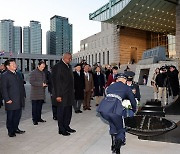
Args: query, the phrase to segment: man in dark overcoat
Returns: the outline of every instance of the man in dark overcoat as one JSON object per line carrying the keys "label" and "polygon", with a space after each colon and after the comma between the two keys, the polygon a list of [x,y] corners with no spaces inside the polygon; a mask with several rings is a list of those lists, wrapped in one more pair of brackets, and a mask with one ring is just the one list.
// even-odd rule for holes
{"label": "man in dark overcoat", "polygon": [[168,75],[169,83],[171,85],[169,85],[172,91],[172,94],[174,98],[179,95],[179,80],[178,76],[179,72],[176,68],[175,66],[171,65],[169,68],[169,70],[167,74]]}
{"label": "man in dark overcoat", "polygon": [[77,113],[82,113],[81,109],[80,111],[81,107],[82,102],[83,104],[84,97],[85,83],[84,74],[81,70],[81,66],[82,65],[79,64],[75,65],[75,71],[73,72],[74,78],[74,92],[75,100],[73,106],[76,114]]}
{"label": "man in dark overcoat", "polygon": [[98,65],[98,67],[96,67],[95,72],[93,76],[94,86],[94,94],[96,101],[96,106],[98,106],[100,101],[102,100],[104,92],[105,84],[105,77],[103,73],[102,74],[101,69]]}
{"label": "man in dark overcoat", "polygon": [[71,129],[69,125],[70,125],[72,114],[72,106],[74,102],[74,85],[73,72],[70,63],[72,59],[72,57],[71,53],[64,53],[63,57],[62,58],[52,69],[52,80],[54,91],[54,96],[52,97],[55,97],[57,104],[57,115],[59,131],[59,134],[61,134],[65,136],[69,136],[71,132],[72,133],[77,132],[73,129]]}
{"label": "man in dark overcoat", "polygon": [[1,77],[2,81],[2,95],[5,102],[5,108],[7,115],[6,125],[8,130],[8,133],[9,137],[15,137],[17,133],[18,134],[23,134],[25,131],[20,130],[18,127],[20,120],[22,112],[22,108],[24,107],[26,94],[25,93],[24,82],[22,78],[16,73],[17,66],[14,60],[12,59],[5,61],[5,66],[7,67],[7,71],[4,73],[3,73]]}

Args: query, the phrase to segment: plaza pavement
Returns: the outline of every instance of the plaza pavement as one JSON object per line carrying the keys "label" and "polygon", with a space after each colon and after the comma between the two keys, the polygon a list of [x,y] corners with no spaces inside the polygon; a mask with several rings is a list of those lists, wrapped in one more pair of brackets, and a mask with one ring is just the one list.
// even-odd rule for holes
{"label": "plaza pavement", "polygon": [[[0,154],[111,154],[110,146],[112,142],[108,133],[108,125],[102,122],[99,117],[96,116],[95,105],[94,101],[91,102],[92,107],[92,111],[85,111],[81,114],[77,114],[73,113],[71,125],[72,128],[77,130],[77,132],[67,137],[58,134],[57,121],[52,120],[51,106],[49,96],[48,94],[43,109],[43,113],[42,118],[48,121],[45,123],[39,123],[39,125],[35,126],[32,124],[31,115],[31,106],[30,101],[27,97],[26,109],[23,112],[22,118],[20,124],[20,129],[26,130],[26,134],[18,135],[13,138],[8,137],[6,128],[5,127],[5,117],[3,109],[0,109]],[[136,136],[126,133],[127,137],[126,145],[121,148],[121,154],[179,154],[180,148],[180,144],[169,143],[152,141],[139,140]],[[146,99],[152,98],[152,88],[145,86],[140,86],[142,96],[141,103],[145,103]],[[172,120],[179,121],[180,116],[169,116],[166,117]],[[28,96],[29,94],[29,86],[27,83],[26,87]]]}

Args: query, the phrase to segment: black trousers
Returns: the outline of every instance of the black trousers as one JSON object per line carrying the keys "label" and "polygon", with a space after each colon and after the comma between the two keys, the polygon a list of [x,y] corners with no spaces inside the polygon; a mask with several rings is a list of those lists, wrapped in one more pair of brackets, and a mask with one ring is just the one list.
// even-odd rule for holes
{"label": "black trousers", "polygon": [[57,118],[57,106],[53,105],[52,106],[53,118]]}
{"label": "black trousers", "polygon": [[57,120],[57,106],[53,104],[55,103],[53,102],[54,100],[51,94],[51,98],[52,108],[53,118],[56,118]]}
{"label": "black trousers", "polygon": [[32,120],[35,122],[39,122],[37,121],[41,120],[42,104],[43,106],[44,100],[32,100]]}
{"label": "black trousers", "polygon": [[6,110],[7,115],[6,126],[8,130],[8,133],[12,134],[16,132],[15,131],[19,128],[18,127],[22,113],[22,109],[17,109],[19,110]]}
{"label": "black trousers", "polygon": [[0,97],[0,109],[1,107],[2,105],[3,107],[3,101]]}
{"label": "black trousers", "polygon": [[70,129],[69,125],[70,125],[72,114],[72,106],[58,106],[57,109],[57,115],[58,123],[59,131],[64,132],[68,130],[69,129]]}
{"label": "black trousers", "polygon": [[75,111],[79,111],[81,109],[81,105],[83,102],[83,100],[75,100],[73,106],[73,107]]}

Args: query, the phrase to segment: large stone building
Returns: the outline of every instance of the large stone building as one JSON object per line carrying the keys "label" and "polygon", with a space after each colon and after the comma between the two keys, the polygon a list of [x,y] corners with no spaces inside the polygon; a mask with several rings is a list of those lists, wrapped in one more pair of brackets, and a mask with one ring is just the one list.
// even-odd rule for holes
{"label": "large stone building", "polygon": [[83,59],[87,61],[87,63],[91,64],[92,65],[97,62],[99,62],[102,64],[109,64],[115,61],[118,61],[119,57],[118,57],[119,55],[117,49],[115,45],[117,43],[116,40],[117,35],[116,26],[115,26],[112,24],[105,23],[101,23],[101,32],[100,32],[89,37],[83,40],[81,40],[80,45],[80,51],[77,53],[73,54],[73,61],[76,63],[80,62]]}
{"label": "large stone building", "polygon": [[[179,1],[175,0],[118,0],[108,0],[110,1],[99,9],[89,15],[90,20],[94,20],[99,21],[102,23],[107,23],[111,24],[112,30],[106,30],[106,32],[102,31],[95,35],[100,35],[100,33],[107,33],[111,31],[111,34],[107,35],[112,37],[110,46],[111,50],[109,48],[106,50],[107,43],[103,46],[100,47],[100,49],[82,50],[82,47],[80,51],[74,55],[76,62],[79,62],[79,59],[86,59],[82,57],[89,54],[90,60],[87,58],[88,62],[92,63],[91,57],[94,57],[95,52],[97,55],[103,51],[110,51],[109,59],[109,63],[115,63],[126,64],[137,63],[142,57],[143,51],[159,46],[164,46],[166,49],[166,57],[169,58],[179,59],[180,53],[180,45],[179,41],[180,35],[180,8]],[[94,44],[90,42],[96,42],[96,37],[92,36],[80,42],[88,42],[92,44]],[[105,59],[105,63],[101,62],[103,64],[109,64]],[[93,62],[97,62],[95,57]],[[84,44],[81,43],[81,47]],[[101,60],[103,57],[101,54]]]}

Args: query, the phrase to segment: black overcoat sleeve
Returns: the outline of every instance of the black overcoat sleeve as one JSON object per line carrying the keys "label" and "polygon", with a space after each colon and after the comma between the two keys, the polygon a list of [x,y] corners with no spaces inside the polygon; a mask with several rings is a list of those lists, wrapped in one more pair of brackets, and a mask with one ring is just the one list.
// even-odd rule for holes
{"label": "black overcoat sleeve", "polygon": [[10,88],[8,84],[8,79],[3,73],[1,77],[2,80],[1,85],[2,83],[1,87],[2,85],[2,92],[3,98],[5,102],[8,102],[10,99],[8,92],[8,88]]}
{"label": "black overcoat sleeve", "polygon": [[61,68],[59,64],[59,63],[55,65],[52,69],[52,83],[54,90],[55,95],[56,99],[58,97],[62,97],[63,95],[63,81],[62,79],[63,75],[62,75],[63,73]]}

